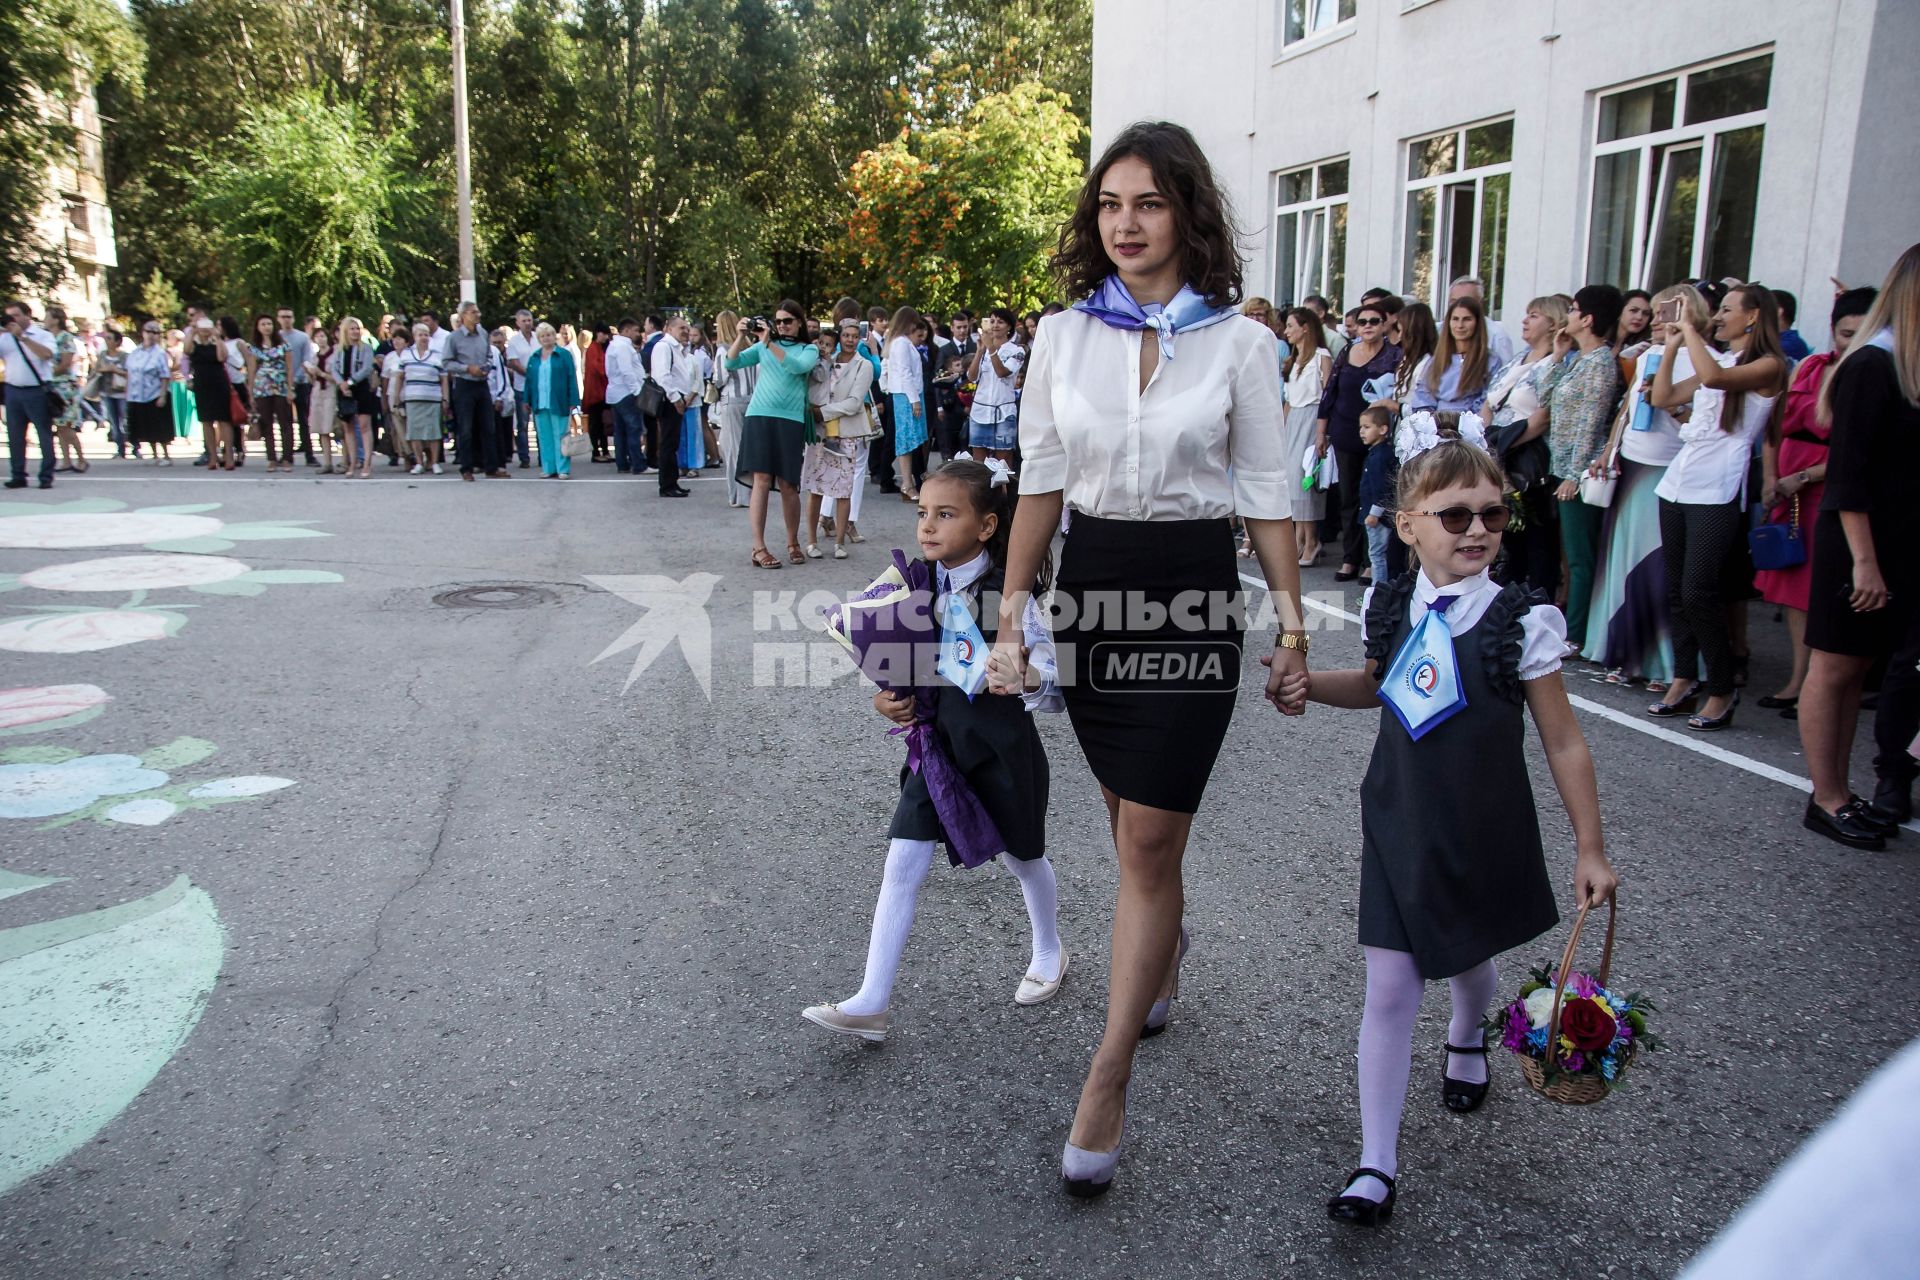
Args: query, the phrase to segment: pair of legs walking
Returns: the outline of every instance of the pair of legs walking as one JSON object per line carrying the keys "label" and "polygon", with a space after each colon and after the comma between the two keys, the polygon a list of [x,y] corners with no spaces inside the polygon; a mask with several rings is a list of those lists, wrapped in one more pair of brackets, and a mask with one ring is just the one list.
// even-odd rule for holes
{"label": "pair of legs walking", "polygon": [[[856,1017],[874,1016],[886,1011],[902,954],[912,927],[918,896],[936,855],[936,842],[893,838],[891,842],[875,912],[862,988],[853,996],[836,1004],[841,1013]],[[1057,925],[1057,889],[1053,867],[1045,857],[1027,861],[1005,855],[999,860],[1021,885],[1032,931],[1032,960],[1028,972],[1049,982],[1060,978],[1061,946]]]}
{"label": "pair of legs walking", "polygon": [[[1361,1165],[1397,1177],[1397,1144],[1411,1072],[1412,1034],[1425,983],[1411,953],[1365,946],[1367,969],[1366,999],[1358,1043],[1358,1076],[1362,1131]],[[1497,969],[1492,959],[1448,980],[1452,1005],[1447,1044],[1470,1047],[1482,1044],[1482,1023],[1497,994]],[[1474,1085],[1488,1080],[1484,1054],[1449,1054],[1445,1076]],[[1378,1202],[1385,1200],[1389,1189],[1376,1178],[1363,1175],[1346,1188],[1346,1194]]]}

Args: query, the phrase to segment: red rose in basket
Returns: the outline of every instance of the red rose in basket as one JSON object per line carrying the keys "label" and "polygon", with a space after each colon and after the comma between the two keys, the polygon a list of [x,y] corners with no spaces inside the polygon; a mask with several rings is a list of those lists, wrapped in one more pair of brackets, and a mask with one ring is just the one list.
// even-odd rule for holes
{"label": "red rose in basket", "polygon": [[1583,998],[1566,1001],[1561,1011],[1560,1028],[1562,1035],[1572,1043],[1575,1049],[1584,1052],[1597,1052],[1605,1050],[1612,1042],[1618,1030],[1618,1020],[1595,999]]}

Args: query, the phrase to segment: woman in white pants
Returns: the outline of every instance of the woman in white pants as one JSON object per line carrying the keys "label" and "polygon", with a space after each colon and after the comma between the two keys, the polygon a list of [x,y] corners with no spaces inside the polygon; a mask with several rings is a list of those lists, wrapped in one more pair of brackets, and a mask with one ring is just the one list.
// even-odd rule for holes
{"label": "woman in white pants", "polygon": [[[729,508],[747,507],[752,490],[737,480],[731,463],[739,446],[748,404],[754,391],[758,370],[753,365],[729,371],[724,360],[715,360],[713,378],[721,393],[721,399],[712,408],[718,427],[720,454],[727,460],[726,481]],[[719,350],[731,348],[738,334],[740,319],[733,311],[723,309],[715,318],[715,330]]]}

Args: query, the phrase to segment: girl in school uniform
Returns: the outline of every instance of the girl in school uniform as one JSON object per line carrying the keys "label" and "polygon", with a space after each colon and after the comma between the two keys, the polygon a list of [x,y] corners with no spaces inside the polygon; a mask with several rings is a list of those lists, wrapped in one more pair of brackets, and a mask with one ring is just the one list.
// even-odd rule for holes
{"label": "girl in school uniform", "polygon": [[[1364,710],[1384,701],[1376,744],[1363,787],[1359,939],[1367,961],[1367,990],[1358,1046],[1362,1149],[1360,1165],[1329,1204],[1330,1217],[1371,1227],[1389,1221],[1394,1204],[1398,1133],[1409,1081],[1412,1030],[1426,980],[1447,979],[1453,1004],[1441,1090],[1443,1104],[1459,1114],[1477,1109],[1489,1089],[1483,1021],[1498,991],[1494,956],[1539,937],[1558,923],[1524,752],[1525,711],[1533,717],[1575,835],[1575,899],[1598,904],[1611,899],[1617,880],[1604,851],[1592,760],[1558,674],[1566,644],[1563,616],[1516,583],[1503,588],[1488,578],[1508,518],[1502,470],[1487,453],[1477,418],[1463,415],[1460,439],[1441,440],[1429,414],[1402,423],[1396,443],[1402,461],[1394,519],[1398,535],[1418,556],[1419,568],[1374,588],[1365,610],[1365,669],[1311,674],[1309,699],[1334,707]],[[1465,782],[1461,762],[1471,762],[1473,782]]]}
{"label": "girl in school uniform", "polygon": [[[1013,504],[1009,469],[996,462],[983,465],[962,455],[928,476],[919,494],[918,541],[932,574],[935,619],[948,619],[951,602],[961,600],[972,620],[979,673],[971,693],[943,675],[937,676],[928,708],[884,690],[874,695],[875,710],[902,727],[930,719],[934,735],[1004,840],[1004,863],[1021,885],[1032,929],[1032,960],[1014,995],[1018,1005],[1040,1004],[1057,994],[1069,961],[1058,934],[1056,877],[1044,850],[1049,766],[1030,715],[1034,710],[1059,711],[1062,703],[1049,678],[1029,682],[1033,689],[1019,700],[989,694],[984,681],[986,655],[998,634],[991,608],[1003,589],[1007,543]],[[879,1043],[888,1036],[890,991],[911,928],[917,895],[929,871],[939,841],[946,841],[955,863],[954,840],[942,826],[924,770],[903,769],[862,987],[846,1000],[807,1007],[802,1016],[827,1030]],[[1053,671],[1051,639],[1039,607],[1030,602],[1021,627],[1035,675]]]}

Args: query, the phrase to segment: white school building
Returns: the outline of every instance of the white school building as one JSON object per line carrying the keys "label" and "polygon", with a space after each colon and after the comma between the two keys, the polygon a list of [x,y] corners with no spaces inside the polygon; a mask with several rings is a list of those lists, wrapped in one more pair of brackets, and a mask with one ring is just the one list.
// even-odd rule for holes
{"label": "white school building", "polygon": [[1653,288],[1695,277],[1755,279],[1800,297],[1799,329],[1818,348],[1825,338],[1832,278],[1877,286],[1897,255],[1920,236],[1920,0],[1133,0],[1094,0],[1092,153],[1134,120],[1168,119],[1188,126],[1206,150],[1248,236],[1247,292],[1282,303],[1319,293],[1348,308],[1374,284],[1440,304],[1452,278],[1483,277],[1491,312],[1514,334],[1528,299],[1594,282]]}

